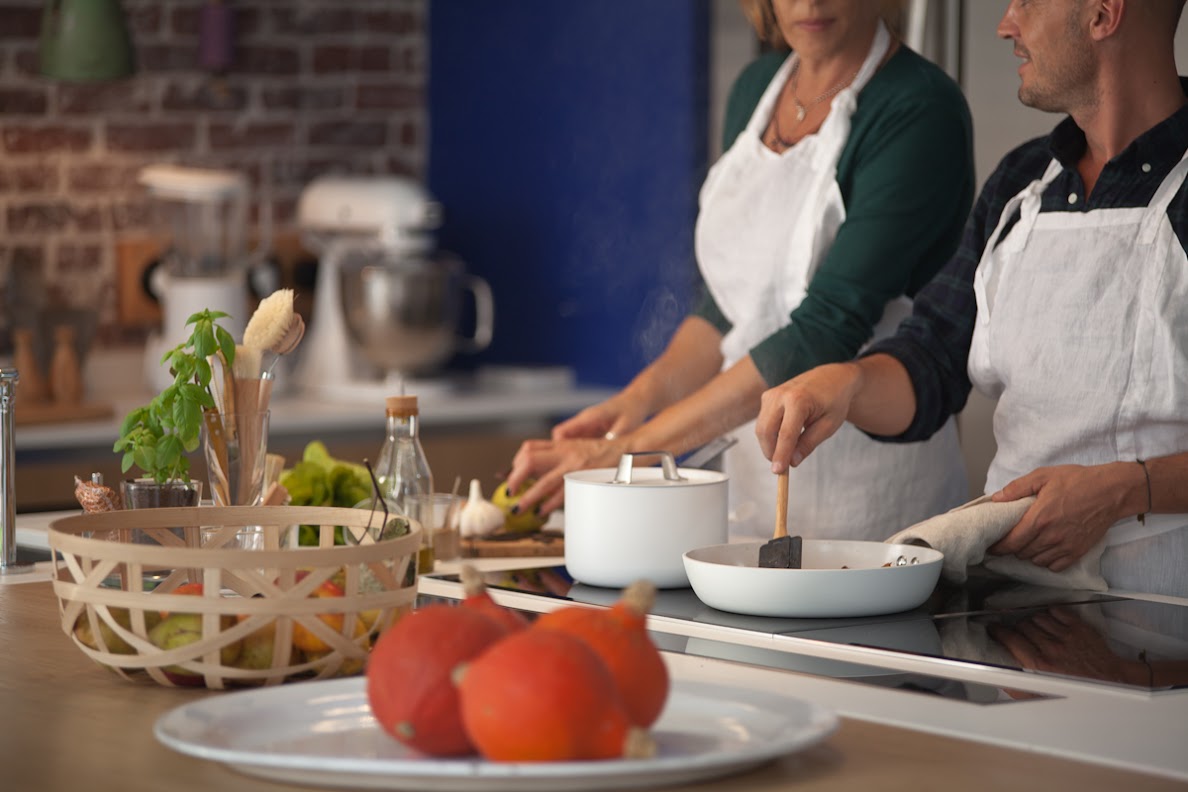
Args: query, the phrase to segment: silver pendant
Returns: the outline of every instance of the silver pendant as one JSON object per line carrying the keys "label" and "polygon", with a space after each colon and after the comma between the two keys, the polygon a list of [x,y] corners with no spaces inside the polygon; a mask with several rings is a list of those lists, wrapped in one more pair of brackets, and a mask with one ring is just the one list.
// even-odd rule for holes
{"label": "silver pendant", "polygon": [[795,106],[798,123],[803,122],[806,116],[807,110],[794,96],[793,99]]}

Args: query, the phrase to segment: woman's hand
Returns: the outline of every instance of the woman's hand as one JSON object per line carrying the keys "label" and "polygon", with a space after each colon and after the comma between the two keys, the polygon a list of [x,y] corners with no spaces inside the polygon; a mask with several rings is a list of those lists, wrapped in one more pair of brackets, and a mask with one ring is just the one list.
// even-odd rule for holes
{"label": "woman's hand", "polygon": [[772,461],[772,472],[779,473],[788,467],[798,465],[821,443],[835,433],[845,420],[861,381],[860,368],[850,363],[819,366],[763,393],[755,431],[764,455]]}
{"label": "woman's hand", "polygon": [[640,426],[647,419],[646,409],[641,400],[631,398],[625,392],[621,392],[603,402],[584,409],[576,415],[560,423],[553,428],[551,437],[554,441],[559,440],[579,438],[604,438],[609,435],[611,439],[629,432]]}
{"label": "woman's hand", "polygon": [[611,439],[578,438],[558,440],[529,440],[524,442],[514,457],[512,470],[508,478],[508,490],[513,493],[530,478],[537,478],[536,483],[521,495],[517,503],[517,510],[533,509],[539,503],[539,513],[546,514],[561,506],[564,498],[564,475],[572,471],[591,468],[616,466],[623,452],[629,450],[626,438],[616,437]]}
{"label": "woman's hand", "polygon": [[989,552],[998,555],[1012,555],[1061,573],[1084,555],[1103,537],[1110,526],[1131,512],[1126,505],[1135,487],[1142,487],[1145,494],[1145,481],[1141,468],[1135,463],[1111,463],[1097,466],[1065,465],[1038,469],[1011,482],[992,496],[995,501],[1012,501],[1035,494],[1036,501],[1006,536],[989,548]]}

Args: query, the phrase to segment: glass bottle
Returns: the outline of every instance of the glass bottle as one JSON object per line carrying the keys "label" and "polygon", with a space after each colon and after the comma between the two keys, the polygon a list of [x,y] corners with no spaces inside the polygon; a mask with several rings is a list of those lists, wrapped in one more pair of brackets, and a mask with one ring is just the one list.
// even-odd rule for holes
{"label": "glass bottle", "polygon": [[[432,475],[418,436],[419,409],[416,396],[395,396],[386,398],[386,437],[378,457],[375,471],[381,497],[393,504],[405,515],[412,516],[412,500],[418,496],[429,495],[434,492]],[[433,572],[434,555],[430,531],[427,526],[422,535],[422,544],[418,554],[418,574]]]}

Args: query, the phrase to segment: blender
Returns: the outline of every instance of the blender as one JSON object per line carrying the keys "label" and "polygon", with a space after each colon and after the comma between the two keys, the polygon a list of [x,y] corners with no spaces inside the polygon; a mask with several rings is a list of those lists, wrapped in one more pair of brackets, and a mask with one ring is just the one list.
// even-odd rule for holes
{"label": "blender", "polygon": [[149,194],[152,221],[169,245],[148,278],[149,289],[162,306],[162,325],[160,331],[151,335],[146,346],[145,376],[152,389],[161,390],[173,381],[167,367],[160,364],[163,355],[189,336],[185,324],[190,315],[208,308],[230,314],[220,322],[235,338],[241,338],[248,318],[247,266],[253,257],[246,249],[246,237],[248,184],[245,174],[236,171],[155,164],[142,169],[138,178]]}

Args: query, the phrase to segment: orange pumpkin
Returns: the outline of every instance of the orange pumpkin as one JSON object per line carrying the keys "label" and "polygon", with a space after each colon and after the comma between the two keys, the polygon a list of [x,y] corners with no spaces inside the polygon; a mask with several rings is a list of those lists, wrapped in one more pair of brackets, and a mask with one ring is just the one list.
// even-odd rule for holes
{"label": "orange pumpkin", "polygon": [[656,587],[648,581],[637,581],[626,589],[618,602],[608,609],[579,606],[569,606],[542,615],[534,622],[533,629],[561,631],[580,638],[596,652],[610,671],[626,704],[631,721],[637,726],[650,727],[660,715],[668,696],[670,681],[663,659],[646,631],[646,617],[655,601]]}
{"label": "orange pumpkin", "polygon": [[456,666],[477,656],[505,635],[506,629],[488,616],[473,609],[430,604],[402,618],[380,636],[370,656],[367,667],[367,692],[373,715],[384,730],[401,742],[421,752],[435,756],[458,756],[474,753],[474,748],[463,727],[458,694],[451,676]]}
{"label": "orange pumpkin", "polygon": [[511,634],[456,672],[463,720],[470,738],[486,760],[514,762],[588,760],[646,756],[654,754],[654,744],[646,732],[632,725],[612,677],[593,650],[577,638],[558,631],[528,629]]}
{"label": "orange pumpkin", "polygon": [[[322,638],[315,634],[303,624],[294,622],[292,633],[292,643],[310,656],[315,656],[328,652],[331,648]],[[315,598],[340,598],[344,596],[344,591],[339,585],[331,580],[326,580],[317,587],[309,596]],[[318,614],[317,618],[326,624],[333,630],[338,633],[342,632],[345,619],[345,614],[341,612],[333,613]]]}
{"label": "orange pumpkin", "polygon": [[478,610],[490,616],[506,626],[510,632],[526,628],[529,623],[526,617],[522,614],[499,605],[490,595],[479,571],[471,565],[463,565],[460,571],[460,576],[466,597],[462,602],[463,606]]}

